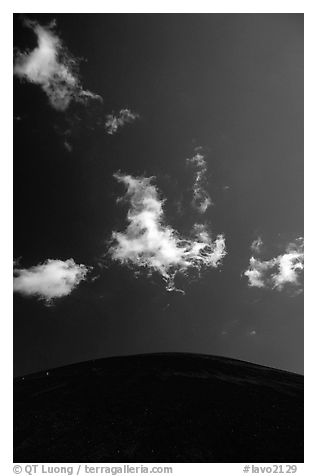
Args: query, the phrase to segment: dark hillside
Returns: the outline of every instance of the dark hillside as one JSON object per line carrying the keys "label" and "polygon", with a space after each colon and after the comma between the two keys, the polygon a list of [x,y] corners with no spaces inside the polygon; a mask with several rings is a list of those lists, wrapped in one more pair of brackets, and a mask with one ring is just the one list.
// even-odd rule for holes
{"label": "dark hillside", "polygon": [[14,462],[20,462],[303,462],[303,376],[226,358],[200,355],[170,353],[117,357],[77,364],[16,379],[14,383]]}

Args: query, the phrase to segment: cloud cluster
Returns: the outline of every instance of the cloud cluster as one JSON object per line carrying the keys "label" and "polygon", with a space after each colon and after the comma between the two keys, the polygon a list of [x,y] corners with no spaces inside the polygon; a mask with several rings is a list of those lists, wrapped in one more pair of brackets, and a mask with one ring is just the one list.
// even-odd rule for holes
{"label": "cloud cluster", "polygon": [[68,295],[78,286],[81,281],[85,280],[88,270],[87,266],[80,264],[76,264],[72,258],[65,261],[60,260],[48,259],[44,263],[33,266],[28,269],[22,269],[15,265],[13,287],[14,291],[26,296],[34,296],[48,304],[52,303],[54,299],[63,297]]}
{"label": "cloud cluster", "polygon": [[263,261],[260,259],[253,256],[250,259],[249,268],[243,273],[249,279],[249,286],[253,287],[273,289],[280,291],[290,285],[294,287],[300,288],[302,284],[300,278],[304,268],[304,249],[303,238],[299,238],[293,243],[289,243],[284,254],[279,255],[269,260]]}
{"label": "cloud cluster", "polygon": [[110,135],[114,135],[118,130],[120,128],[127,124],[134,122],[138,117],[139,119],[139,115],[126,108],[127,109],[121,109],[117,115],[113,114],[110,114],[106,116],[105,128],[107,133]]}
{"label": "cloud cluster", "polygon": [[193,196],[192,205],[199,213],[204,214],[209,207],[212,203],[211,197],[208,193],[204,188],[206,180],[205,176],[207,171],[207,164],[205,159],[203,155],[197,152],[194,157],[187,159],[187,162],[193,165],[196,169],[196,174],[194,183],[193,188]]}
{"label": "cloud cluster", "polygon": [[117,173],[113,176],[126,187],[125,200],[130,204],[127,216],[128,225],[123,232],[113,231],[111,245],[108,252],[112,259],[126,265],[130,265],[134,268],[145,268],[149,273],[156,272],[160,274],[166,283],[166,290],[175,290],[174,278],[177,273],[181,273],[185,275],[191,270],[201,271],[203,268],[218,267],[226,253],[224,236],[219,234],[213,242],[204,225],[195,225],[191,237],[187,238],[181,237],[177,231],[164,223],[164,212],[163,208],[164,200],[160,198],[157,188],[152,183],[153,177],[136,177]]}
{"label": "cloud cluster", "polygon": [[39,85],[47,95],[51,106],[57,110],[63,111],[67,109],[71,101],[86,103],[90,99],[102,100],[101,97],[87,90],[83,90],[78,74],[78,59],[73,56],[67,50],[62,41],[57,35],[55,31],[55,21],[46,26],[42,26],[38,22],[25,19],[24,24],[34,32],[37,38],[38,45],[34,50],[24,52],[18,51],[15,59],[14,70],[14,74],[21,79]]}

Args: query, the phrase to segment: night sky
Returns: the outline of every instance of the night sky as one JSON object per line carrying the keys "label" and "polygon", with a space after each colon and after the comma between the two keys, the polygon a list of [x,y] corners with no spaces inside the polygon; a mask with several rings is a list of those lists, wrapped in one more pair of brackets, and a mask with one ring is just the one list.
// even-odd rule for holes
{"label": "night sky", "polygon": [[[19,268],[27,269],[51,259],[64,261],[70,259],[89,268],[86,278],[68,295],[49,302],[20,292],[14,293],[14,368],[16,375],[102,357],[153,352],[192,352],[226,356],[299,373],[303,373],[303,295],[299,286],[286,285],[278,289],[269,285],[251,286],[245,273],[252,253],[250,246],[259,236],[263,242],[262,261],[284,254],[288,244],[303,236],[303,14],[295,14],[94,14],[30,15],[14,15],[14,53],[32,51],[37,45],[36,34],[24,24],[26,18],[46,27],[55,18],[54,31],[73,57],[79,58],[78,73],[82,86],[103,99],[74,100],[63,110],[53,107],[42,86],[14,76],[14,257]],[[164,203],[164,221],[186,237],[195,223],[207,224],[213,238],[224,234],[227,252],[219,267],[203,269],[201,273],[177,274],[174,283],[185,292],[167,291],[161,275],[156,272],[149,274],[111,259],[107,253],[112,232],[126,230],[128,203],[116,200],[124,195],[125,187],[112,175],[118,171],[136,177],[150,177]],[[192,188],[196,169],[187,159],[202,154],[206,165],[204,185],[213,202],[203,215],[192,206]],[[136,117],[111,134],[105,128],[106,119],[124,109],[132,110]]]}

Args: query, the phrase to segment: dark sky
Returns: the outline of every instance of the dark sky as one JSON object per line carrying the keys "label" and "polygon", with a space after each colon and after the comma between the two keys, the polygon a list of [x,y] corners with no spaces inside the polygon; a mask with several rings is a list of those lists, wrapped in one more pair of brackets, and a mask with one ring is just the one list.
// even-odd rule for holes
{"label": "dark sky", "polygon": [[[44,25],[56,18],[56,30],[72,54],[81,58],[80,75],[84,87],[102,96],[104,102],[88,107],[74,104],[65,112],[53,110],[40,86],[14,79],[14,138],[14,255],[25,269],[51,258],[64,260],[70,258],[95,268],[93,275],[99,279],[83,281],[69,296],[59,299],[50,307],[35,299],[14,294],[14,337],[15,373],[19,375],[80,361],[117,355],[151,352],[195,352],[227,356],[301,373],[303,369],[303,296],[269,289],[251,288],[242,273],[248,266],[251,242],[260,235],[267,246],[269,259],[284,245],[303,235],[303,15],[287,14],[128,14],[26,15]],[[203,148],[208,166],[208,190],[215,204],[205,213],[214,233],[224,233],[228,252],[220,269],[206,271],[196,280],[183,279],[182,286],[186,294],[166,291],[159,276],[136,278],[132,270],[114,263],[98,267],[112,230],[124,228],[126,209],[115,202],[123,190],[112,176],[117,170],[134,175],[155,176],[157,185],[166,199],[166,217],[172,226],[184,232],[196,221],[187,199],[191,177],[185,159],[193,156],[198,145]],[[101,117],[125,107],[137,112],[141,118],[110,136],[97,124]],[[14,47],[22,49],[36,47],[35,35],[22,25],[21,16],[14,15]],[[65,133],[67,137],[73,150],[64,148]]]}

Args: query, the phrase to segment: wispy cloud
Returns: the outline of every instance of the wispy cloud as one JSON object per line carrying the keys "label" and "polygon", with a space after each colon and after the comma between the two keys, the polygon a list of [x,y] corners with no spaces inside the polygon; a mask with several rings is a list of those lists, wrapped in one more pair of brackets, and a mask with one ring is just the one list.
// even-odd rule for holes
{"label": "wispy cloud", "polygon": [[174,280],[177,273],[185,275],[191,270],[201,271],[206,268],[217,268],[226,254],[224,235],[218,235],[213,242],[211,237],[204,225],[195,225],[192,232],[192,236],[185,238],[170,226],[166,225],[163,206],[165,201],[160,196],[157,187],[152,184],[154,177],[135,177],[128,175],[117,173],[113,176],[127,188],[124,198],[129,203],[129,208],[127,216],[128,225],[123,232],[113,231],[111,245],[108,252],[112,259],[124,265],[128,265],[135,269],[144,268],[151,274],[155,272],[159,273],[166,283],[166,290],[176,290]]}
{"label": "wispy cloud", "polygon": [[118,130],[118,129],[122,127],[126,124],[129,124],[133,122],[140,117],[139,116],[138,114],[126,108],[127,109],[122,109],[117,113],[119,114],[110,114],[106,116],[105,128],[107,133],[110,135],[114,135]]}
{"label": "wispy cloud", "polygon": [[65,261],[53,259],[49,259],[42,263],[31,267],[27,269],[19,268],[16,262],[14,269],[14,276],[13,287],[14,291],[25,296],[32,296],[44,301],[48,305],[52,303],[54,299],[63,297],[68,295],[78,286],[81,281],[85,280],[89,269],[83,264],[76,264],[72,258]]}
{"label": "wispy cloud", "polygon": [[252,253],[259,254],[261,251],[263,246],[263,242],[261,237],[259,236],[258,238],[253,241],[251,245],[251,250],[254,252]]}
{"label": "wispy cloud", "polygon": [[72,101],[84,103],[91,99],[103,100],[102,98],[88,90],[84,90],[80,81],[78,73],[78,69],[79,59],[73,56],[67,49],[55,31],[55,22],[51,22],[49,25],[43,26],[36,22],[28,19],[24,19],[24,25],[32,30],[37,38],[38,45],[34,50],[22,52],[18,51],[15,59],[14,70],[14,74],[21,79],[39,85],[47,95],[51,106],[57,110],[63,111],[66,110]]}
{"label": "wispy cloud", "polygon": [[206,181],[207,164],[204,155],[198,152],[196,155],[191,158],[187,159],[187,162],[195,167],[196,171],[195,179],[193,187],[193,196],[192,205],[199,213],[204,214],[209,207],[212,203],[211,197],[205,189]]}
{"label": "wispy cloud", "polygon": [[304,267],[304,249],[303,238],[300,237],[293,242],[288,244],[284,253],[269,260],[262,260],[253,256],[250,259],[249,268],[243,273],[249,280],[249,286],[253,287],[274,289],[275,290],[281,291],[287,286],[291,286],[300,289],[302,285],[301,278],[300,280]]}

